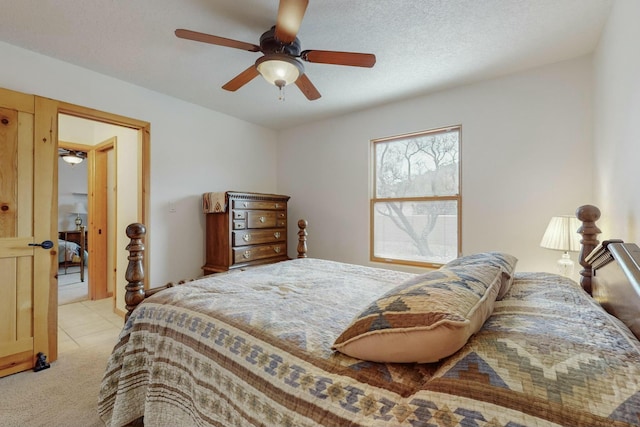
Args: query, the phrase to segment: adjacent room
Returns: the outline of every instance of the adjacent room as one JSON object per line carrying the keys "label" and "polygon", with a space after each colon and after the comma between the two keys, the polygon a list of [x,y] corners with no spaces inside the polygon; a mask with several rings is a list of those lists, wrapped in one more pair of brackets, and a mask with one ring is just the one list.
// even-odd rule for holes
{"label": "adjacent room", "polygon": [[633,0],[327,1],[298,0],[51,2],[28,1],[5,4],[0,19],[0,305],[0,387],[4,392],[0,412],[7,425],[123,426],[128,425],[410,426],[437,425],[640,426],[640,198],[634,177],[640,152],[640,54],[638,50],[640,2]]}
{"label": "adjacent room", "polygon": [[58,175],[58,296],[58,305],[64,305],[89,299],[88,252],[88,240],[86,235],[88,187],[88,172],[86,160],[86,152],[78,150],[59,148]]}

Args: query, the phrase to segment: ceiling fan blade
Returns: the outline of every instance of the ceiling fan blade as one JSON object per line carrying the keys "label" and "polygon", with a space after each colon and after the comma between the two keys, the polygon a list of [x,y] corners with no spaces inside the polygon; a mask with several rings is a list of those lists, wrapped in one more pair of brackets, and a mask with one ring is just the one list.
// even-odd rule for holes
{"label": "ceiling fan blade", "polygon": [[231,80],[225,84],[222,88],[229,91],[235,91],[237,90],[246,84],[259,75],[259,73],[254,65],[251,66],[239,74]]}
{"label": "ceiling fan blade", "polygon": [[322,96],[305,74],[301,74],[295,82],[296,86],[298,87],[308,100],[312,101],[320,98]]}
{"label": "ceiling fan blade", "polygon": [[288,44],[293,42],[296,38],[308,4],[308,0],[280,0],[276,24],[275,35],[276,38],[283,43]]}
{"label": "ceiling fan blade", "polygon": [[259,46],[249,43],[212,35],[184,29],[175,29],[175,35],[180,38],[202,42],[217,45],[239,49],[255,52],[259,52],[261,50]]}
{"label": "ceiling fan blade", "polygon": [[365,67],[369,68],[373,67],[376,62],[376,58],[374,54],[332,51],[314,50],[306,50],[301,53],[300,58],[308,62],[352,66]]}

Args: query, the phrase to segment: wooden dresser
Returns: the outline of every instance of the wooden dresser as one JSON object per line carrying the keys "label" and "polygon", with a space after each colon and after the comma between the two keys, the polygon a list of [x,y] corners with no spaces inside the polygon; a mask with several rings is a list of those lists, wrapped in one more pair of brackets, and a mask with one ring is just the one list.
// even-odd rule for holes
{"label": "wooden dresser", "polygon": [[289,196],[270,194],[252,193],[228,191],[225,193],[226,203],[225,212],[206,213],[206,262],[203,268],[205,275],[242,267],[277,262],[289,259],[287,255],[287,204]]}

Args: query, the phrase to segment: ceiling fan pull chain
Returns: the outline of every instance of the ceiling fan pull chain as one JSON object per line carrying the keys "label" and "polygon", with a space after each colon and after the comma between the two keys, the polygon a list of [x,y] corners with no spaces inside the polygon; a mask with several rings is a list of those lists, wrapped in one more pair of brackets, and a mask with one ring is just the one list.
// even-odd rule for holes
{"label": "ceiling fan pull chain", "polygon": [[285,86],[284,84],[280,84],[278,85],[279,91],[279,95],[278,99],[283,102],[285,101]]}

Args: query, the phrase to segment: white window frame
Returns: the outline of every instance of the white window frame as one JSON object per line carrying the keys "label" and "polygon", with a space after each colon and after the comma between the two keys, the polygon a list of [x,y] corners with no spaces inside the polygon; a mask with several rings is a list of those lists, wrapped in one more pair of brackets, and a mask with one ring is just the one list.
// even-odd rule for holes
{"label": "white window frame", "polygon": [[[451,260],[461,255],[462,241],[462,155],[462,125],[455,125],[413,133],[371,140],[371,154],[370,166],[371,174],[370,219],[370,260],[376,262],[432,268],[438,268],[445,262],[421,261],[416,259],[384,256],[375,253],[376,241],[375,231],[376,227],[375,220],[375,208],[377,203],[390,202],[416,202],[421,203],[426,202],[455,201],[457,205],[457,232],[456,251],[450,255]],[[457,170],[458,176],[458,182],[457,195],[439,195],[395,198],[377,198],[377,169],[376,148],[377,144],[403,140],[441,133],[456,131],[458,132],[458,166]]]}

